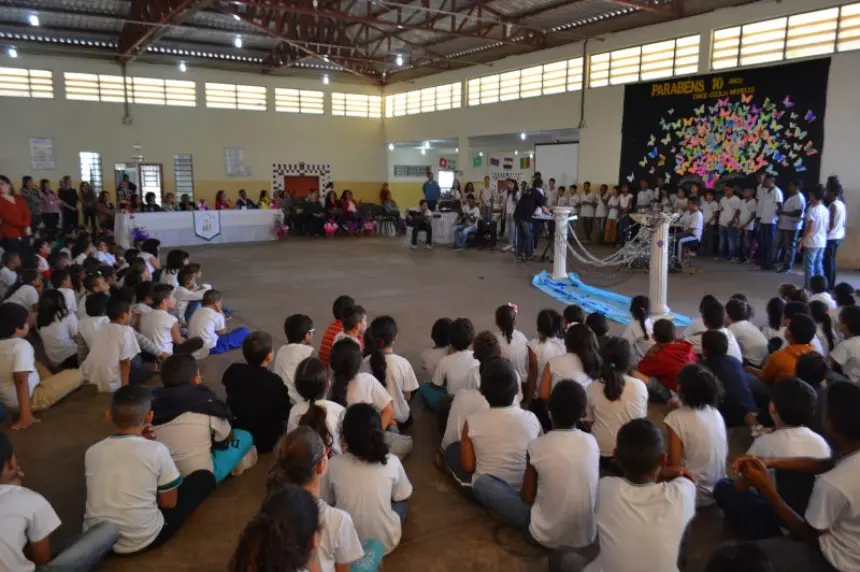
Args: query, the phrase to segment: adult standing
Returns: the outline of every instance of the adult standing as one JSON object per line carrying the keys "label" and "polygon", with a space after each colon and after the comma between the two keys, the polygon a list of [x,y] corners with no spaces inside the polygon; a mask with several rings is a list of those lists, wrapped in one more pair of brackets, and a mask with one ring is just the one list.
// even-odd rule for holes
{"label": "adult standing", "polygon": [[47,179],[41,179],[40,185],[42,221],[47,229],[51,231],[55,231],[59,228],[60,214],[60,200],[56,193],[50,186],[50,181]]}
{"label": "adult standing", "polygon": [[79,197],[78,192],[71,184],[71,180],[69,176],[64,176],[60,184],[60,189],[58,194],[61,202],[61,206],[63,223],[63,230],[70,231],[76,228],[79,222],[78,207]]}
{"label": "adult standing", "polygon": [[137,186],[132,182],[131,182],[128,174],[123,174],[119,185],[117,189],[117,194],[118,202],[121,203],[125,201],[131,201],[131,197],[137,195]]}
{"label": "adult standing", "polygon": [[114,206],[110,201],[109,193],[106,190],[100,193],[96,206],[101,229],[111,230],[114,228],[115,210]]}
{"label": "adult standing", "polygon": [[537,189],[542,187],[542,182],[539,174],[535,174],[534,187],[525,186],[514,210],[514,221],[516,226],[517,244],[516,249],[517,261],[523,262],[531,259],[533,250],[532,219],[535,212],[542,204],[543,196]]}
{"label": "adult standing", "polygon": [[42,218],[41,195],[39,189],[35,187],[32,176],[23,176],[22,183],[19,194],[26,204],[29,209],[31,217],[31,225],[33,229],[38,228],[41,223]]}
{"label": "adult standing", "polygon": [[97,213],[97,208],[98,196],[88,182],[82,182],[80,189],[80,199],[82,204],[83,216],[83,223],[85,227],[91,228],[94,233],[97,233],[99,228]]}
{"label": "adult standing", "polygon": [[760,220],[759,231],[759,261],[761,270],[772,270],[774,259],[772,252],[778,214],[782,207],[783,201],[783,192],[776,186],[772,176],[766,175],[762,180],[763,187],[757,207]]}
{"label": "adult standing", "polygon": [[491,180],[489,176],[485,176],[483,179],[483,186],[479,191],[479,197],[481,216],[483,220],[489,220],[492,214],[493,191],[491,188]]}
{"label": "adult standing", "polygon": [[836,254],[845,237],[846,221],[846,208],[843,198],[843,187],[836,176],[828,178],[827,191],[829,206],[830,221],[823,261],[824,275],[827,281],[829,291],[834,289],[836,281]]}
{"label": "adult standing", "polygon": [[825,188],[821,185],[817,185],[810,193],[810,206],[806,213],[804,234],[799,247],[803,253],[804,279],[804,287],[808,289],[810,285],[810,281],[813,276],[824,276],[823,255],[826,245],[829,226],[829,210],[824,206]]}
{"label": "adult standing", "polygon": [[434,180],[432,171],[428,169],[427,174],[427,180],[423,185],[422,189],[424,198],[428,202],[428,206],[431,211],[435,211],[437,203],[439,199],[441,191],[438,183]]}
{"label": "adult standing", "polygon": [[0,224],[0,245],[4,250],[24,254],[27,250],[25,239],[30,233],[31,218],[29,208],[24,200],[15,196],[10,179],[4,175],[0,175]]}
{"label": "adult standing", "polygon": [[782,208],[778,210],[779,218],[777,238],[774,242],[772,256],[775,264],[778,260],[778,255],[781,249],[784,254],[783,267],[777,270],[781,273],[788,272],[793,265],[797,247],[797,241],[803,219],[803,215],[806,208],[806,200],[800,190],[801,184],[800,180],[794,180],[789,183],[787,190],[788,195]]}

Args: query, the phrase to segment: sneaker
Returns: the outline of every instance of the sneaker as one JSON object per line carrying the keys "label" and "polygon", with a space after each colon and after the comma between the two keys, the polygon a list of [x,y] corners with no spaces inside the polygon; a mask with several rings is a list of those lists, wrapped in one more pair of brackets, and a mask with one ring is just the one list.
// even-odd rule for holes
{"label": "sneaker", "polygon": [[428,250],[432,250],[433,248],[432,244],[428,244],[424,247]]}
{"label": "sneaker", "polygon": [[455,250],[456,252],[460,252],[464,251],[464,248],[462,247],[456,247]]}
{"label": "sneaker", "polygon": [[417,245],[413,245],[415,244],[411,245],[411,249],[413,250],[417,250]]}
{"label": "sneaker", "polygon": [[775,271],[775,272],[781,274],[787,273],[790,270],[787,268],[780,268]]}

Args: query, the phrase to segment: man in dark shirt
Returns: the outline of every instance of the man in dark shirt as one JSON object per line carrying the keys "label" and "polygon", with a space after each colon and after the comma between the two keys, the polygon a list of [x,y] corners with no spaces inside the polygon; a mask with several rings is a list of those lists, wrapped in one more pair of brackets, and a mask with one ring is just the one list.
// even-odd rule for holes
{"label": "man in dark shirt", "polygon": [[542,187],[542,181],[537,177],[534,186],[526,189],[520,198],[515,208],[513,218],[517,228],[517,259],[522,261],[531,259],[534,244],[533,239],[532,218],[536,210],[543,205],[543,194],[536,189]]}
{"label": "man in dark shirt", "polygon": [[77,190],[72,187],[70,177],[66,176],[61,181],[61,185],[58,193],[61,203],[61,210],[64,230],[69,231],[73,230],[78,226],[79,220],[78,208],[79,196]]}
{"label": "man in dark shirt", "polygon": [[271,451],[285,430],[290,410],[290,403],[287,389],[280,377],[267,368],[273,358],[272,338],[267,332],[258,331],[250,334],[243,343],[242,350],[246,363],[235,363],[228,367],[223,376],[222,381],[225,386],[227,395],[227,403],[235,418],[233,426],[251,433],[255,445],[259,453],[266,453]]}

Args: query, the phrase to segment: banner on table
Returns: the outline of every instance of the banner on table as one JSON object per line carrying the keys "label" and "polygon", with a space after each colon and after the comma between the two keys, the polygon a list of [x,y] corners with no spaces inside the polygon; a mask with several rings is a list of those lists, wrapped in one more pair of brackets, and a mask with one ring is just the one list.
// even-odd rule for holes
{"label": "banner on table", "polygon": [[626,86],[622,132],[622,143],[619,179],[632,185],[645,178],[652,186],[658,176],[675,185],[698,181],[710,189],[728,183],[751,183],[755,173],[765,171],[776,177],[779,185],[784,187],[790,179],[800,178],[807,188],[818,183],[824,138],[824,121],[830,63],[830,58],[769,67],[710,74]]}
{"label": "banner on table", "polygon": [[220,211],[193,211],[193,218],[195,235],[203,240],[210,241],[221,234],[221,224]]}

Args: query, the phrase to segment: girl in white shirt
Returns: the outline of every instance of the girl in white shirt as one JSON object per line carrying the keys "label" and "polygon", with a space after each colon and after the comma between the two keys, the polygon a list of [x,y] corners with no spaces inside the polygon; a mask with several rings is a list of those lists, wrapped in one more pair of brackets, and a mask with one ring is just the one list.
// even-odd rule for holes
{"label": "girl in white shirt", "polygon": [[451,351],[449,337],[449,332],[453,321],[449,318],[439,318],[434,324],[431,330],[431,338],[434,343],[434,347],[423,351],[421,355],[423,369],[431,379],[433,378],[436,368],[443,357],[445,357]]}
{"label": "girl in white shirt", "polygon": [[601,353],[603,364],[600,378],[587,388],[588,405],[586,413],[586,421],[591,427],[591,433],[596,439],[599,446],[602,465],[604,459],[609,460],[614,456],[617,433],[624,424],[633,419],[647,417],[648,389],[642,381],[629,375],[631,368],[631,351],[630,344],[622,338],[611,338]]}
{"label": "girl in white shirt", "polygon": [[827,357],[834,348],[838,342],[835,333],[832,319],[829,313],[830,309],[825,302],[817,300],[810,303],[810,309],[811,315],[816,324],[817,330],[817,337],[823,350],[822,356]]}
{"label": "girl in white shirt", "polygon": [[308,357],[301,361],[298,365],[295,372],[295,388],[302,400],[293,405],[290,411],[286,428],[288,432],[295,430],[298,426],[307,426],[314,430],[320,436],[328,451],[328,456],[341,454],[340,426],[345,409],[342,405],[325,399],[328,389],[328,380],[327,369],[318,358]]}
{"label": "girl in white shirt", "polygon": [[769,300],[766,306],[767,323],[760,329],[768,341],[780,337],[780,330],[782,326],[783,314],[785,305],[785,301],[778,297],[774,297]]}
{"label": "girl in white shirt", "polygon": [[161,267],[159,259],[159,249],[161,242],[157,239],[151,238],[144,241],[143,242],[140,247],[140,256],[145,260],[148,272],[153,273]]}
{"label": "girl in white shirt", "polygon": [[669,434],[668,467],[685,467],[695,478],[697,493],[696,507],[708,506],[714,503],[713,494],[714,485],[726,475],[726,464],[728,449],[725,422],[717,407],[720,399],[721,387],[719,382],[710,370],[698,364],[691,364],[682,369],[678,376],[678,391],[682,406],[668,415],[665,420]]}
{"label": "girl in white shirt", "polygon": [[48,361],[54,369],[69,369],[78,367],[77,344],[74,337],[78,334],[78,321],[75,315],[68,310],[63,294],[57,290],[49,290],[42,295],[38,305],[37,327]]}
{"label": "girl in white shirt", "polygon": [[395,320],[389,316],[380,316],[373,320],[368,331],[366,338],[371,342],[368,346],[370,353],[368,361],[372,373],[380,383],[384,384],[393,400],[394,412],[394,418],[398,425],[404,428],[411,424],[411,412],[409,406],[413,392],[418,389],[418,382],[413,369],[408,360],[394,353],[393,348],[397,338],[397,326]]}
{"label": "girl in white shirt", "polygon": [[[320,498],[328,465],[327,448],[318,434],[308,427],[299,427],[281,438],[275,449],[276,461],[269,473],[267,483],[267,490],[270,494],[283,486],[291,484],[301,487],[315,498],[320,516],[319,542],[317,552],[322,570],[340,571],[349,570],[350,564],[366,556],[351,516],[343,510],[333,507]],[[363,565],[370,565],[369,560],[373,562],[371,569],[377,568],[383,557],[382,543],[376,539],[368,539],[366,543],[369,552]]]}
{"label": "girl in white shirt", "polygon": [[41,276],[36,269],[25,269],[21,274],[21,281],[6,292],[5,302],[15,303],[26,308],[31,314],[31,321],[36,311],[43,282]]}
{"label": "girl in white shirt", "polygon": [[631,299],[630,311],[633,321],[625,327],[622,337],[630,343],[632,351],[632,362],[638,364],[648,351],[655,343],[652,338],[653,324],[650,315],[650,300],[647,296],[639,295]]}
{"label": "girl in white shirt", "polygon": [[348,407],[343,420],[343,436],[346,448],[345,453],[329,460],[326,484],[328,489],[326,497],[334,500],[334,505],[350,514],[360,539],[364,542],[374,538],[381,541],[386,555],[392,552],[400,542],[403,524],[408,514],[408,501],[413,489],[400,460],[389,452],[379,414],[370,404],[358,403]]}
{"label": "girl in white shirt", "polygon": [[166,264],[159,277],[159,282],[163,284],[169,284],[175,287],[179,286],[178,285],[177,279],[179,271],[188,264],[190,260],[190,255],[186,251],[180,250],[172,250],[167,254]]}
{"label": "girl in white shirt", "polygon": [[520,380],[527,379],[530,369],[530,364],[536,360],[535,354],[529,346],[528,340],[524,334],[515,328],[517,309],[515,305],[509,303],[498,307],[495,313],[495,321],[499,331],[496,335],[501,348],[501,355],[511,363],[519,376]]}
{"label": "girl in white shirt", "polygon": [[523,392],[528,402],[529,394],[538,397],[538,376],[542,374],[548,361],[554,357],[564,355],[566,351],[563,338],[564,334],[562,316],[554,310],[550,309],[540,311],[537,317],[537,325],[538,337],[533,339],[529,343],[530,355],[534,355],[535,359],[530,361],[526,387]]}
{"label": "girl in white shirt", "polygon": [[544,402],[548,401],[552,390],[558,382],[564,379],[570,379],[587,388],[600,374],[602,364],[595,334],[586,324],[575,324],[568,329],[565,334],[565,347],[567,351],[564,355],[551,358],[544,369],[540,384],[539,395]]}

